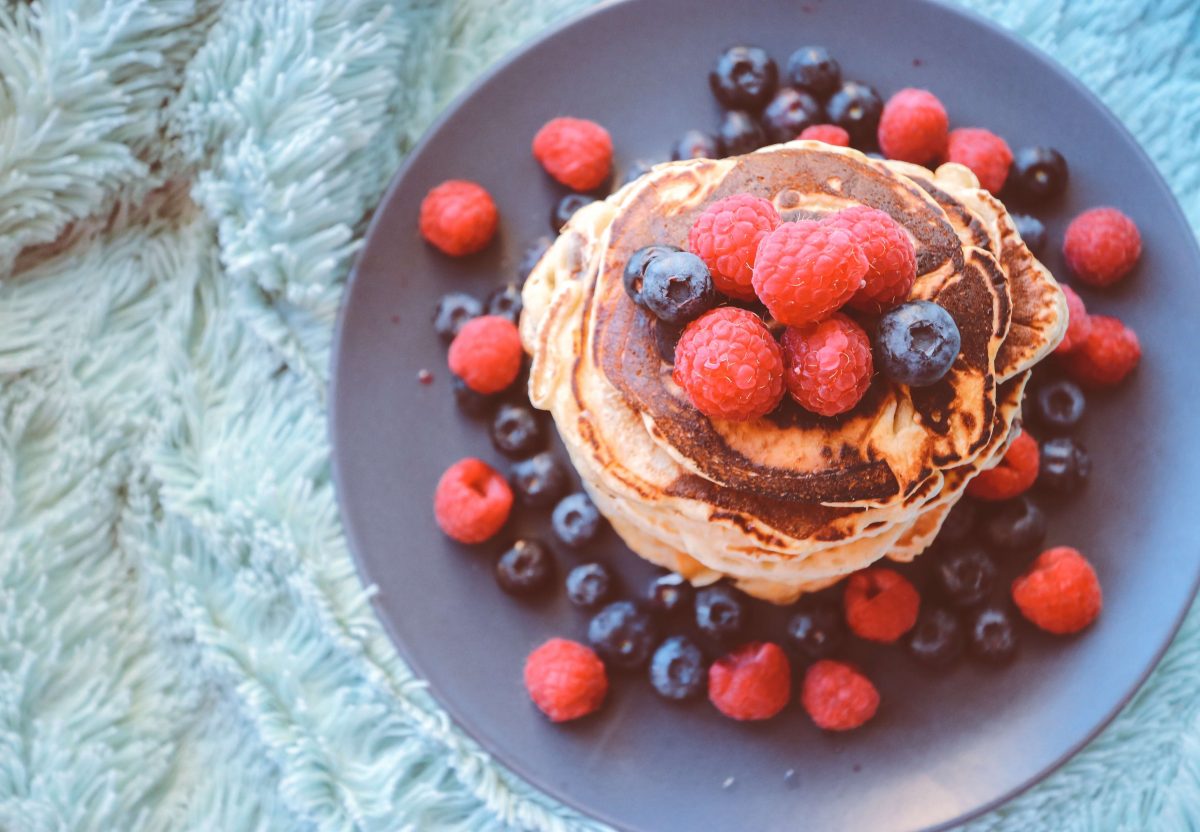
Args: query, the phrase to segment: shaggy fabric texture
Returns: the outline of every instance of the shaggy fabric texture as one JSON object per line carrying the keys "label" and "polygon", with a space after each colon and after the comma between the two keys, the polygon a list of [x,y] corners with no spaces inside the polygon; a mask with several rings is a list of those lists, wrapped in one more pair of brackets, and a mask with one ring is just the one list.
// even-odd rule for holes
{"label": "shaggy fabric texture", "polygon": [[[518,782],[455,728],[392,651],[352,566],[334,504],[324,418],[331,335],[341,290],[370,212],[407,149],[449,98],[497,56],[586,4],[584,0],[0,0],[0,829],[15,832],[63,830],[379,830],[584,829],[592,825]],[[1117,111],[1158,161],[1195,223],[1200,222],[1200,11],[1193,0],[971,0],[973,6],[1026,36],[1067,64]],[[981,830],[1184,829],[1200,824],[1200,623],[1194,615],[1152,680],[1102,738],[1035,790],[972,826]]]}

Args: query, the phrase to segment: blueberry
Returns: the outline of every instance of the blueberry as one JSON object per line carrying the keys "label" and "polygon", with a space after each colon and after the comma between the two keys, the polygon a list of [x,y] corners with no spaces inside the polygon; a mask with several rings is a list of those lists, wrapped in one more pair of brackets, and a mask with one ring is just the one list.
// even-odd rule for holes
{"label": "blueberry", "polygon": [[577,492],[564,497],[555,507],[552,514],[552,526],[557,537],[565,544],[572,547],[580,547],[593,540],[601,528],[601,516],[587,493]]}
{"label": "blueberry", "polygon": [[810,46],[796,50],[789,59],[787,70],[788,79],[792,86],[804,89],[823,100],[829,98],[838,88],[841,82],[841,69],[837,61],[831,57],[825,48],[818,46]]}
{"label": "blueberry", "polygon": [[461,292],[451,292],[441,297],[437,303],[432,319],[435,332],[446,342],[452,341],[465,324],[483,313],[483,305],[471,295]]}
{"label": "blueberry", "polygon": [[924,608],[921,612],[913,629],[908,636],[907,645],[910,655],[922,664],[932,667],[947,667],[961,656],[964,648],[964,637],[958,617],[946,610],[938,608]]}
{"label": "blueberry", "polygon": [[1012,215],[1018,232],[1028,248],[1035,256],[1040,256],[1045,248],[1047,237],[1046,228],[1040,220],[1030,215],[1017,213]]}
{"label": "blueberry", "polygon": [[473,390],[460,378],[454,375],[452,383],[453,394],[457,405],[462,412],[471,418],[484,418],[490,415],[495,408],[498,401],[496,395],[484,395]]}
{"label": "blueberry", "polygon": [[515,325],[519,323],[519,317],[523,307],[521,288],[516,283],[508,283],[489,294],[486,303],[487,314],[506,318]]}
{"label": "blueberry", "polygon": [[852,144],[856,146],[871,146],[875,144],[877,130],[883,107],[883,101],[879,94],[872,86],[856,81],[846,81],[830,98],[826,105],[829,121],[845,129],[850,135]]}
{"label": "blueberry", "polygon": [[983,536],[989,547],[1000,552],[1023,552],[1035,549],[1045,538],[1047,528],[1045,515],[1039,507],[1026,496],[1022,495],[1016,499],[1000,504],[983,523]]}
{"label": "blueberry", "polygon": [[1049,382],[1038,389],[1035,400],[1035,414],[1038,421],[1045,427],[1055,432],[1066,432],[1075,428],[1081,420],[1086,410],[1086,401],[1084,393],[1080,387],[1071,381],[1063,379]]}
{"label": "blueberry", "polygon": [[787,142],[795,139],[807,127],[821,123],[825,120],[824,111],[817,99],[807,92],[788,87],[779,90],[763,112],[762,123],[769,140],[774,143]]}
{"label": "blueberry", "polygon": [[649,172],[656,163],[654,162],[639,159],[634,161],[626,170],[622,178],[621,183],[623,185],[627,184],[639,178]]}
{"label": "blueberry", "polygon": [[532,507],[547,507],[555,503],[568,487],[568,478],[565,471],[552,453],[543,451],[528,459],[515,463],[512,468],[512,482],[514,490],[523,504]]}
{"label": "blueberry", "polygon": [[1074,493],[1086,483],[1091,471],[1091,462],[1090,455],[1082,444],[1069,437],[1056,437],[1045,441],[1041,447],[1039,469],[1037,481],[1038,486],[1050,492],[1064,496]]}
{"label": "blueberry", "polygon": [[587,608],[596,606],[608,597],[612,584],[611,576],[607,568],[598,563],[588,563],[574,567],[568,574],[566,581],[566,589],[569,600],[577,606]]}
{"label": "blueberry", "polygon": [[727,111],[718,130],[718,138],[723,156],[743,155],[762,147],[766,142],[765,134],[760,124],[744,110]]}
{"label": "blueberry", "polygon": [[697,130],[689,130],[680,137],[672,147],[671,159],[675,161],[701,158],[714,159],[719,158],[720,151],[717,139],[710,134]]}
{"label": "blueberry", "polygon": [[707,671],[702,650],[685,636],[673,636],[664,641],[655,651],[651,660],[649,673],[652,686],[664,698],[675,701],[681,701],[695,697],[704,691],[707,680]]}
{"label": "blueberry", "polygon": [[656,631],[652,617],[629,601],[617,601],[605,606],[591,619],[588,629],[588,639],[591,645],[604,660],[618,667],[630,669],[643,665],[649,657],[656,640]]}
{"label": "blueberry", "polygon": [[668,364],[674,364],[676,347],[683,330],[683,327],[673,327],[661,321],[655,321],[655,332],[656,346],[661,357]]}
{"label": "blueberry", "polygon": [[961,550],[946,553],[936,565],[935,574],[937,582],[945,598],[953,605],[961,607],[974,606],[987,599],[995,585],[997,574],[996,565],[989,555],[979,547],[969,547]]}
{"label": "blueberry", "polygon": [[707,635],[717,638],[724,638],[734,636],[742,629],[745,612],[743,602],[737,593],[726,585],[714,585],[701,590],[696,594],[695,605],[696,623],[700,630]]}
{"label": "blueberry", "polygon": [[626,264],[623,275],[623,283],[626,293],[635,304],[642,305],[642,283],[646,269],[652,261],[667,254],[681,251],[678,247],[667,245],[651,245],[637,250],[630,257]]}
{"label": "blueberry", "polygon": [[550,216],[551,227],[556,233],[560,231],[577,211],[596,200],[592,197],[577,193],[568,193],[560,199],[553,209]]}
{"label": "blueberry", "polygon": [[1050,199],[1060,194],[1065,190],[1069,177],[1068,167],[1065,159],[1055,148],[1036,146],[1022,148],[1016,151],[1010,172],[1009,181],[1018,194],[1030,201],[1041,201]]}
{"label": "blueberry", "polygon": [[826,601],[803,603],[799,610],[787,621],[786,632],[791,643],[805,656],[812,659],[820,659],[828,657],[838,650],[844,641],[846,632],[843,615],[837,605]]}
{"label": "blueberry", "polygon": [[942,544],[957,544],[966,541],[970,536],[974,528],[979,515],[979,504],[968,498],[959,501],[951,510],[944,522],[937,536],[938,542]]}
{"label": "blueberry", "polygon": [[651,609],[662,613],[669,614],[675,613],[691,605],[695,592],[691,584],[683,577],[673,572],[656,578],[650,583],[647,594],[647,602]]}
{"label": "blueberry", "polygon": [[540,542],[532,539],[523,539],[518,541],[500,557],[496,565],[496,578],[501,588],[506,592],[513,595],[529,595],[537,592],[548,586],[554,574],[554,561],[549,549]]}
{"label": "blueberry", "polygon": [[497,411],[492,426],[492,438],[494,446],[504,455],[518,459],[527,458],[539,450],[543,443],[544,438],[540,422],[532,409],[523,405],[503,404]]}
{"label": "blueberry", "polygon": [[516,273],[518,285],[523,285],[525,281],[534,268],[549,249],[553,243],[553,238],[546,236],[541,236],[526,248],[517,264]]}
{"label": "blueberry", "polygon": [[709,270],[700,258],[688,252],[673,252],[651,259],[644,272],[641,293],[642,304],[651,314],[670,325],[680,326],[693,320],[716,305],[718,298]]}
{"label": "blueberry", "polygon": [[967,632],[971,650],[974,655],[986,662],[1000,664],[1011,660],[1018,646],[1018,638],[1011,616],[1005,609],[998,607],[985,607],[971,614],[967,622]]}
{"label": "blueberry", "polygon": [[955,361],[961,347],[961,338],[956,322],[944,308],[930,301],[920,300],[905,303],[885,313],[879,320],[876,338],[876,359],[882,372],[895,382],[915,387],[929,386],[942,379]]}
{"label": "blueberry", "polygon": [[709,75],[710,86],[719,103],[727,109],[761,110],[774,92],[778,81],[778,67],[762,47],[739,45],[728,48],[721,53]]}

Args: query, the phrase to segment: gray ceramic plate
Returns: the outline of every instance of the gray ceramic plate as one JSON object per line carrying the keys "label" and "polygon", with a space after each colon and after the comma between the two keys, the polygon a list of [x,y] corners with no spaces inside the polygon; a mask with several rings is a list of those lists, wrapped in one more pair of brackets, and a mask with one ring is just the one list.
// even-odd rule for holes
{"label": "gray ceramic plate", "polygon": [[[1200,492],[1200,446],[1195,437],[1194,399],[1200,259],[1186,222],[1147,157],[1109,113],[1058,66],[985,22],[930,2],[662,0],[608,4],[544,37],[493,70],[449,110],[409,159],[379,208],[346,295],[337,339],[331,427],[339,502],[364,581],[378,585],[377,610],[400,651],[455,719],[501,762],[557,798],[617,827],[642,830],[832,829],[911,830],[947,826],[993,806],[1047,775],[1108,722],[1155,665],[1193,596],[1198,568],[1193,496]],[[664,704],[641,677],[619,677],[604,713],[563,728],[536,714],[522,690],[520,670],[526,652],[552,634],[583,638],[587,621],[559,593],[536,604],[519,604],[498,591],[491,573],[496,550],[468,551],[441,537],[430,512],[433,486],[447,464],[471,454],[503,466],[483,427],[459,416],[453,401],[444,353],[428,322],[440,294],[461,288],[481,295],[512,277],[525,244],[548,231],[548,214],[560,193],[529,155],[530,137],[544,121],[561,113],[597,119],[613,133],[619,164],[665,158],[673,139],[689,127],[714,128],[719,115],[706,84],[706,71],[718,50],[735,41],[762,44],[781,62],[799,45],[824,44],[850,76],[875,84],[886,95],[908,84],[931,88],[944,100],[955,124],[992,127],[1014,146],[1049,143],[1069,158],[1073,179],[1067,197],[1041,212],[1056,247],[1068,217],[1094,204],[1115,203],[1138,220],[1146,251],[1138,272],[1113,292],[1084,294],[1092,309],[1126,318],[1143,337],[1145,363],[1117,393],[1092,398],[1082,435],[1096,459],[1092,482],[1083,497],[1051,509],[1050,543],[1076,545],[1092,556],[1106,590],[1106,609],[1096,625],[1077,639],[1050,639],[1025,628],[1019,661],[998,672],[966,662],[942,676],[920,672],[900,649],[851,649],[882,690],[883,706],[871,725],[846,737],[821,734],[796,705],[768,724],[746,725],[723,720],[705,701],[684,708]],[[451,261],[422,243],[415,226],[423,193],[442,179],[474,178],[490,189],[503,214],[499,239],[485,254]],[[635,589],[653,573],[610,536],[585,554],[559,553],[563,568],[586,559],[604,559]],[[546,515],[518,516],[504,537],[533,533],[550,538]],[[782,614],[758,608],[757,630],[780,635]],[[1065,269],[1054,251],[1046,262],[1059,275]],[[424,367],[435,372],[432,385],[416,381]]]}

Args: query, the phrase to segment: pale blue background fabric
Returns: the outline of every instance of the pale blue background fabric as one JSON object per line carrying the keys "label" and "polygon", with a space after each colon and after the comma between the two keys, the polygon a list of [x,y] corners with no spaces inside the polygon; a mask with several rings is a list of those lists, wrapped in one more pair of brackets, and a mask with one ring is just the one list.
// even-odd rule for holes
{"label": "pale blue background fabric", "polygon": [[[371,209],[407,150],[449,98],[497,57],[588,3],[581,0],[40,0],[3,0],[0,17],[0,828],[8,832],[67,830],[384,830],[585,829],[589,822],[526,788],[459,733],[397,658],[353,569],[336,511],[324,423],[330,341],[340,294]],[[968,4],[1040,45],[1093,88],[1135,132],[1171,182],[1194,225],[1200,224],[1200,6],[1193,0],[973,0]],[[1193,615],[1152,680],[1101,738],[1041,786],[971,826],[977,830],[1178,830],[1200,826],[1200,621]]]}

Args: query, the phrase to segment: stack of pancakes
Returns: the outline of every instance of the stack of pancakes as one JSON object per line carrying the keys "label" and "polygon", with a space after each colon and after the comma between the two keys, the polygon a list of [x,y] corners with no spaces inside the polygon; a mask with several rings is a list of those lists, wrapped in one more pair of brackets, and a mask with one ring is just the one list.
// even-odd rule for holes
{"label": "stack of pancakes", "polygon": [[[610,197],[578,211],[526,282],[521,333],[532,360],[529,394],[534,405],[551,412],[573,462],[595,503],[634,552],[701,585],[727,576],[748,594],[784,604],[885,557],[909,561],[929,545],[972,476],[997,463],[1014,434],[1030,369],[1059,343],[1067,325],[1066,300],[1054,279],[1026,248],[1005,208],[963,166],[946,164],[935,173],[915,165],[870,159],[855,151],[812,142],[792,142],[726,160],[694,160],[662,164]],[[715,199],[746,191],[772,201],[785,221],[820,217],[857,204],[884,210],[909,232],[915,247],[919,273],[910,298],[935,301],[953,316],[962,336],[962,351],[945,379],[919,390],[877,376],[861,402],[850,412],[829,419],[804,411],[790,401],[762,420],[735,423],[708,419],[691,405],[656,346],[656,321],[630,301],[621,283],[625,263],[636,250],[655,243],[686,247],[687,232],[701,211]]]}

